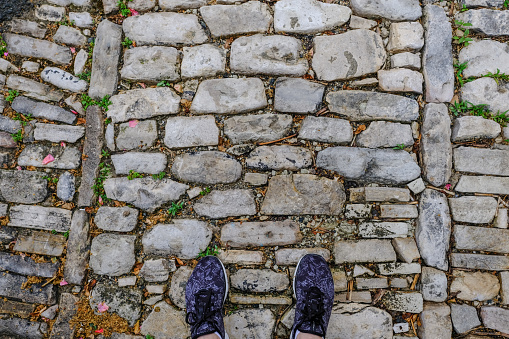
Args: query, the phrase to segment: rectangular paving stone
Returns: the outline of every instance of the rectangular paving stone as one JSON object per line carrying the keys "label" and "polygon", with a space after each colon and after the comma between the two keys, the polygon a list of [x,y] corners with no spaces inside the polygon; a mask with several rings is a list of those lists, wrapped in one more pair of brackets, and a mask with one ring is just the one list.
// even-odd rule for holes
{"label": "rectangular paving stone", "polygon": [[14,317],[8,318],[0,319],[0,332],[4,335],[1,337],[14,338],[44,339],[44,335],[47,330],[48,324],[40,321],[31,321],[28,319],[24,319]]}
{"label": "rectangular paving stone", "polygon": [[366,238],[389,238],[406,237],[408,234],[409,224],[404,222],[364,222],[359,224],[359,236]]}
{"label": "rectangular paving stone", "polygon": [[68,210],[60,208],[25,205],[17,205],[11,207],[9,213],[9,220],[10,218],[9,226],[13,226],[45,230],[51,231],[54,230],[58,232],[65,232],[71,227],[71,218],[72,212]]}
{"label": "rectangular paving stone", "polygon": [[383,288],[387,288],[389,287],[387,278],[356,278],[355,281],[357,289],[362,290],[376,289]]}
{"label": "rectangular paving stone", "polygon": [[[48,193],[48,183],[46,179],[44,179],[44,173],[40,172],[23,170],[0,170],[0,196],[4,201],[25,204],[30,204],[42,202],[46,197]],[[5,213],[7,208],[5,207]]]}
{"label": "rectangular paving stone", "polygon": [[68,338],[73,338],[75,331],[75,326],[71,326],[69,322],[76,314],[78,310],[78,305],[79,298],[70,293],[62,293],[62,295],[60,296],[58,317],[53,325],[51,334],[49,339]]}
{"label": "rectangular paving stone", "polygon": [[509,270],[509,257],[506,256],[496,255],[474,254],[464,253],[451,253],[451,263],[452,267],[472,269],[482,270],[486,270],[501,271]]}
{"label": "rectangular paving stone", "polygon": [[164,142],[167,147],[174,149],[201,146],[213,146],[218,145],[219,139],[219,129],[216,124],[214,117],[211,115],[203,115],[205,116],[181,117],[168,118],[165,128],[165,133]]}
{"label": "rectangular paving stone", "polygon": [[361,262],[391,262],[396,261],[396,254],[390,240],[367,239],[369,240],[341,240],[335,242],[334,251],[336,264]]}
{"label": "rectangular paving stone", "polygon": [[88,220],[88,214],[83,210],[76,210],[73,215],[69,235],[66,260],[64,270],[64,278],[68,283],[73,284],[80,285],[85,277],[86,271],[88,264],[90,239],[88,234],[90,226]]}
{"label": "rectangular paving stone", "polygon": [[92,72],[90,82],[90,87],[88,93],[93,99],[100,100],[106,95],[112,95],[117,89],[118,74],[117,69],[122,48],[121,43],[122,31],[121,26],[115,24],[107,20],[102,20],[97,29],[92,62]]}
{"label": "rectangular paving stone", "polygon": [[[38,101],[30,99],[26,97],[22,96],[17,96],[13,101],[11,107],[17,112],[23,114],[29,114],[35,118],[41,118],[50,120],[58,122],[62,122],[68,124],[73,124],[76,119],[76,115],[71,112],[56,105],[53,105]],[[59,126],[57,125],[50,125],[53,126]],[[66,125],[61,127],[67,127]],[[75,128],[79,126],[73,126]]]}
{"label": "rectangular paving stone", "polygon": [[388,291],[381,299],[382,304],[389,310],[396,311],[412,313],[418,313],[422,312],[423,308],[423,301],[422,294],[418,292],[413,292],[409,293],[403,292]]}
{"label": "rectangular paving stone", "polygon": [[67,240],[63,235],[55,235],[50,233],[44,232],[35,231],[30,233],[26,235],[19,235],[15,244],[14,249],[15,251],[39,254],[43,255],[54,256],[61,256],[64,248],[66,244]]}
{"label": "rectangular paving stone", "polygon": [[418,216],[417,205],[404,205],[392,204],[390,205],[380,205],[381,215],[380,213],[381,218],[417,218]]}
{"label": "rectangular paving stone", "polygon": [[238,216],[255,215],[257,210],[253,194],[250,190],[240,189],[229,189],[231,190],[222,191],[214,190],[194,204],[194,209],[197,215],[213,219],[224,218],[231,216]]}
{"label": "rectangular paving stone", "polygon": [[392,275],[399,274],[404,275],[421,273],[421,265],[418,263],[386,263],[382,264],[378,264],[378,268],[381,275]]}
{"label": "rectangular paving stone", "polygon": [[[81,160],[81,153],[77,147],[68,146],[64,148],[60,146],[49,146],[37,143],[38,144],[30,144],[25,147],[18,158],[18,165],[23,166],[30,166],[46,168],[63,169],[74,169],[79,167]],[[44,166],[43,161],[49,153],[54,157],[54,161],[48,163]]]}
{"label": "rectangular paving stone", "polygon": [[18,299],[24,302],[48,305],[56,303],[56,292],[53,284],[49,284],[42,288],[40,284],[32,285],[32,288],[28,289],[22,289],[21,285],[27,281],[25,277],[5,272],[0,272],[0,295],[11,298]]}
{"label": "rectangular paving stone", "polygon": [[486,9],[477,9],[459,13],[455,16],[456,20],[471,23],[471,27],[468,27],[472,32],[484,34],[488,36],[509,36],[509,12],[490,9]]}
{"label": "rectangular paving stone", "polygon": [[42,26],[39,23],[22,19],[12,19],[9,24],[12,32],[31,36],[37,38],[43,39],[45,37],[47,29]]}
{"label": "rectangular paving stone", "polygon": [[15,301],[2,298],[0,301],[0,314],[13,314],[23,318],[28,318],[35,309],[36,305],[32,304]]}
{"label": "rectangular paving stone", "polygon": [[251,265],[261,265],[264,261],[263,256],[264,258],[263,252],[259,251],[237,250],[228,250],[224,251],[219,251],[218,258],[225,264]]}
{"label": "rectangular paving stone", "polygon": [[480,174],[492,175],[509,176],[509,151],[505,150],[500,150],[469,147],[460,147],[455,149],[454,148],[453,156],[454,164],[456,171],[461,172]]}
{"label": "rectangular paving stone", "polygon": [[266,246],[277,246],[297,244],[302,240],[302,236],[298,224],[290,219],[283,221],[249,222],[231,222],[222,226],[221,231],[221,242],[226,243],[230,246],[236,248]]}
{"label": "rectangular paving stone", "polygon": [[292,305],[292,298],[284,296],[278,297],[267,296],[249,295],[243,295],[235,293],[230,293],[230,302],[234,304],[253,305],[269,304],[274,305]]}
{"label": "rectangular paving stone", "polygon": [[10,75],[7,79],[6,83],[6,87],[23,92],[24,95],[32,98],[44,101],[52,101],[57,102],[63,99],[64,94],[59,90],[57,90],[50,86],[38,82],[31,79],[15,75]]}
{"label": "rectangular paving stone", "polygon": [[358,203],[369,202],[406,202],[410,201],[410,191],[404,188],[384,187],[362,187],[358,188],[353,188],[349,189],[350,195],[350,201]]}
{"label": "rectangular paving stone", "polygon": [[28,257],[24,258],[18,255],[13,255],[4,252],[0,252],[0,271],[7,271],[18,274],[28,276],[36,276],[48,278],[52,277],[57,273],[60,263],[37,263],[32,259]]}
{"label": "rectangular paving stone", "polygon": [[509,230],[496,228],[456,225],[454,228],[454,237],[456,244],[456,249],[458,249],[493,252],[500,253],[509,253]]}
{"label": "rectangular paving stone", "polygon": [[492,197],[470,196],[464,196],[457,198],[449,198],[449,203],[453,220],[459,222],[463,222],[481,224],[491,223],[496,215],[498,203],[496,199]]}
{"label": "rectangular paving stone", "polygon": [[34,131],[34,139],[40,141],[48,141],[57,143],[63,141],[73,143],[79,140],[85,133],[85,129],[81,126],[70,126],[51,124],[40,123],[36,123],[36,127]]}
{"label": "rectangular paving stone", "polygon": [[12,54],[16,54],[25,57],[31,57],[39,59],[45,59],[61,65],[69,64],[72,60],[72,55],[70,49],[66,47],[58,45],[52,42],[45,40],[41,40],[21,35],[8,33],[4,33],[3,37],[7,45],[7,50]]}
{"label": "rectangular paving stone", "polygon": [[153,47],[144,46],[127,49],[124,54],[124,65],[120,72],[121,78],[133,81],[153,82],[158,82],[163,80],[172,81],[178,80],[180,77],[179,71],[180,67],[178,50],[172,47],[153,46]]}
{"label": "rectangular paving stone", "polygon": [[330,250],[323,248],[286,248],[282,249],[278,249],[275,254],[276,264],[279,265],[297,265],[300,259],[307,254],[314,254],[321,255],[326,261],[330,261]]}
{"label": "rectangular paving stone", "polygon": [[509,178],[505,177],[485,176],[472,176],[464,175],[460,177],[458,184],[455,186],[454,190],[458,192],[465,193],[473,193],[496,194],[509,195]]}
{"label": "rectangular paving stone", "polygon": [[335,294],[334,301],[343,303],[348,302],[365,303],[370,304],[372,301],[371,293],[368,291],[353,291],[349,292],[345,292],[337,294]]}

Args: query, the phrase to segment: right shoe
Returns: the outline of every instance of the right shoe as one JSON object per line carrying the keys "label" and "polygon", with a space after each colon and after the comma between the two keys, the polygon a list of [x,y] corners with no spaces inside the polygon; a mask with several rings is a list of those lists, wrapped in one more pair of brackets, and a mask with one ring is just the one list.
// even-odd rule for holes
{"label": "right shoe", "polygon": [[334,285],[332,275],[329,266],[322,256],[314,254],[306,254],[299,262],[295,271],[293,283],[294,293],[297,300],[295,314],[295,318],[290,337],[291,339],[295,339],[297,331],[316,335],[325,338],[334,300]]}

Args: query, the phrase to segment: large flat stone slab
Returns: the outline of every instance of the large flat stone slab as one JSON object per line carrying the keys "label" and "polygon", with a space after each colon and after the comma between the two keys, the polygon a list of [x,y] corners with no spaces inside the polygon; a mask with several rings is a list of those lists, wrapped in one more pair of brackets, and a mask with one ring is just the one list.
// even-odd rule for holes
{"label": "large flat stone slab", "polygon": [[429,4],[425,6],[424,11],[425,45],[422,54],[423,73],[425,85],[425,97],[427,102],[450,102],[454,93],[454,75],[452,49],[452,28],[444,9],[438,6]]}
{"label": "large flat stone slab", "polygon": [[12,19],[9,24],[11,31],[17,33],[31,36],[37,38],[44,39],[46,34],[47,30],[44,26],[36,22],[22,19]]}
{"label": "large flat stone slab", "polygon": [[209,244],[212,238],[212,231],[207,222],[191,219],[173,219],[173,224],[158,224],[145,233],[142,239],[143,249],[146,254],[150,254],[168,256],[176,256],[183,259],[193,259],[197,257],[199,253],[205,250]]}
{"label": "large flat stone slab", "polygon": [[321,117],[307,116],[303,121],[297,138],[301,139],[335,144],[344,145],[349,144],[353,137],[353,131],[349,121],[344,119],[340,119]]}
{"label": "large flat stone slab", "polygon": [[388,310],[395,311],[413,313],[418,313],[422,312],[423,308],[423,301],[422,294],[418,292],[401,292],[391,291],[383,295],[381,302]]}
{"label": "large flat stone slab", "polygon": [[280,292],[286,290],[289,286],[289,280],[287,274],[275,272],[269,269],[241,269],[230,276],[230,282],[232,287],[248,293],[257,293]]}
{"label": "large flat stone slab", "polygon": [[481,316],[483,323],[485,327],[499,331],[508,334],[509,332],[509,324],[507,320],[509,316],[509,310],[500,307],[492,306],[482,306],[481,309]]}
{"label": "large flat stone slab", "polygon": [[415,232],[415,236],[419,251],[426,265],[431,266],[446,271],[448,270],[448,263],[447,254],[449,247],[451,228],[451,219],[447,199],[444,194],[434,190],[426,189],[421,194],[419,206],[419,216]]}
{"label": "large flat stone slab", "polygon": [[0,332],[4,336],[8,338],[15,338],[38,339],[43,339],[47,331],[47,324],[42,322],[36,321],[31,321],[28,319],[23,319],[15,317],[10,318],[0,319]]}
{"label": "large flat stone slab", "polygon": [[129,232],[133,230],[136,226],[138,218],[139,212],[137,209],[131,208],[126,206],[122,207],[113,207],[101,206],[98,210],[94,219],[94,221],[98,228],[108,231]]}
{"label": "large flat stone slab", "polygon": [[219,129],[216,124],[215,119],[212,115],[206,115],[202,116],[182,117],[169,118],[166,123],[164,142],[166,146],[172,149],[175,149],[200,146],[213,146],[218,145],[219,139]]}
{"label": "large flat stone slab", "polygon": [[130,16],[123,21],[123,30],[126,36],[137,43],[138,46],[151,45],[167,45],[172,46],[202,44],[208,39],[203,27],[199,24],[197,15],[166,12],[160,12],[158,13],[152,13],[136,16]]}
{"label": "large flat stone slab", "polygon": [[332,170],[349,179],[390,184],[403,184],[412,181],[420,176],[420,169],[418,165],[408,153],[402,150],[382,149],[374,149],[337,146],[339,147],[330,147],[322,151],[318,152],[316,163],[317,167]]}
{"label": "large flat stone slab", "polygon": [[67,239],[63,235],[47,233],[47,232],[34,231],[26,235],[19,235],[16,241],[14,248],[15,251],[39,254],[57,257],[62,255],[65,246],[67,242]]}
{"label": "large flat stone slab", "polygon": [[12,54],[16,54],[25,57],[32,57],[38,59],[45,59],[55,63],[64,65],[69,64],[72,60],[72,56],[71,52],[67,47],[61,46],[49,41],[37,39],[21,35],[7,33],[2,34],[3,38],[7,44],[7,50]]}
{"label": "large flat stone slab", "polygon": [[467,253],[451,253],[451,266],[453,267],[479,270],[502,271],[509,270],[509,257],[500,255],[471,254]]}
{"label": "large flat stone slab", "polygon": [[[48,146],[40,144],[29,144],[22,151],[18,158],[18,165],[23,166],[32,166],[45,168],[66,169],[74,169],[79,167],[81,160],[81,152],[77,148],[69,146],[65,148],[58,146]],[[49,154],[51,154],[55,160],[44,165],[42,160]]]}
{"label": "large flat stone slab", "polygon": [[245,309],[237,310],[225,317],[225,331],[234,338],[269,338],[271,337],[276,320],[271,310],[267,308],[261,309]]}
{"label": "large flat stone slab", "polygon": [[285,169],[295,171],[303,168],[307,168],[311,166],[313,162],[313,153],[308,149],[301,147],[285,145],[279,145],[275,146],[260,146],[253,150],[246,159],[246,167],[262,171],[273,170],[281,170]]}
{"label": "large flat stone slab", "polygon": [[[301,258],[308,254],[314,254],[322,256],[326,261],[330,261],[330,250],[323,248],[315,247],[313,248],[286,248],[278,249],[275,254],[276,264],[279,265],[297,265]],[[334,272],[333,275],[334,278]],[[337,285],[337,283],[334,284]]]}
{"label": "large flat stone slab", "polygon": [[129,273],[135,262],[135,256],[134,249],[136,236],[130,235],[124,235],[105,233],[103,233],[93,238],[91,246],[89,266],[94,272],[96,274],[112,276],[120,276]]}
{"label": "large flat stone slab", "polygon": [[388,238],[407,237],[409,227],[408,223],[402,222],[364,222],[359,224],[358,228],[360,228],[358,232],[360,237],[367,238]]}
{"label": "large flat stone slab", "polygon": [[[451,317],[454,329],[458,333],[465,333],[471,330],[476,327],[481,326],[481,323],[476,308],[472,306],[465,304],[459,304],[454,303],[450,304],[451,310]],[[471,337],[468,339],[477,339],[479,338]]]}
{"label": "large flat stone slab", "polygon": [[110,157],[112,161],[117,175],[122,174],[129,174],[130,171],[134,171],[139,173],[158,174],[166,168],[167,158],[165,154],[161,153],[135,152],[129,152],[121,154],[115,154]]}
{"label": "large flat stone slab", "polygon": [[9,272],[27,276],[37,276],[46,278],[50,278],[54,276],[57,272],[59,268],[60,264],[59,262],[55,263],[37,263],[29,257],[24,258],[18,255],[12,255],[8,253],[2,252],[0,255],[0,269],[3,271],[9,271]]}
{"label": "large flat stone slab", "polygon": [[41,73],[41,78],[42,80],[50,83],[55,86],[60,88],[66,90],[73,92],[83,92],[88,88],[88,84],[85,80],[81,80],[77,77],[73,76],[72,74],[61,69],[56,67],[46,67]]}
{"label": "large flat stone slab", "polygon": [[354,303],[350,304],[340,303],[333,307],[328,329],[328,337],[337,339],[342,338],[377,338],[384,339],[392,338],[392,330],[393,323],[391,315],[386,311],[379,308]]}
{"label": "large flat stone slab", "polygon": [[51,305],[56,302],[56,291],[51,283],[43,287],[39,284],[32,285],[32,287],[28,289],[21,288],[21,285],[28,281],[25,277],[5,272],[0,275],[0,294],[1,296],[19,299],[24,302]]}
{"label": "large flat stone slab", "polygon": [[242,166],[239,162],[229,155],[225,153],[216,151],[202,151],[200,152],[183,154],[176,157],[171,168],[172,174],[179,180],[187,182],[193,182],[207,184],[215,184],[222,183],[224,184],[236,182],[240,179],[242,172]]}
{"label": "large flat stone slab", "polygon": [[369,239],[365,240],[344,240],[336,241],[334,247],[335,260],[336,264],[348,263],[379,262],[392,262],[396,261],[396,254],[390,240]]}
{"label": "large flat stone slab", "polygon": [[400,0],[383,1],[381,0],[372,1],[366,0],[355,0],[350,3],[354,13],[362,17],[377,18],[385,18],[394,21],[411,21],[416,20],[421,17],[422,13],[419,2],[415,0],[408,1]]}
{"label": "large flat stone slab", "polygon": [[459,172],[465,172],[470,173],[492,175],[509,176],[509,151],[502,150],[468,147],[461,147],[454,149],[453,155],[455,170]]}
{"label": "large flat stone slab", "polygon": [[493,139],[500,135],[501,131],[501,127],[499,123],[479,116],[463,116],[455,119],[452,131],[451,141],[456,142],[469,141],[475,139]]}
{"label": "large flat stone slab", "polygon": [[507,44],[492,40],[486,39],[487,40],[473,41],[467,46],[461,49],[458,58],[460,64],[467,62],[467,66],[463,72],[463,76],[467,78],[473,76],[478,77],[489,73],[490,72],[495,74],[499,68],[500,73],[509,73],[509,48]]}
{"label": "large flat stone slab", "polygon": [[386,58],[386,53],[382,39],[377,33],[368,30],[360,29],[336,35],[326,36],[319,36],[314,39],[314,52],[312,62],[313,68],[317,75],[318,79],[328,81],[350,79],[377,72],[385,62]]}
{"label": "large flat stone slab", "polygon": [[141,209],[149,211],[153,211],[165,203],[178,200],[185,192],[190,187],[166,178],[160,180],[156,180],[150,177],[138,178],[131,180],[124,178],[112,178],[104,180],[104,187],[107,197],[114,200],[124,201]]}
{"label": "large flat stone slab", "polygon": [[426,339],[448,339],[452,337],[451,311],[449,305],[442,303],[425,302],[424,304],[423,311],[420,316],[421,325],[418,330],[419,338]]}
{"label": "large flat stone slab", "polygon": [[0,195],[2,199],[8,202],[27,204],[32,204],[41,202],[46,198],[48,191],[48,184],[46,179],[44,179],[44,173],[32,171],[18,170],[14,171],[0,170]]}
{"label": "large flat stone slab", "polygon": [[270,179],[268,189],[261,207],[262,214],[273,215],[297,215],[314,214],[337,215],[342,212],[346,197],[342,183],[329,179],[308,174],[295,174],[293,175],[280,175],[274,176]]}
{"label": "large flat stone slab", "polygon": [[102,20],[97,27],[95,43],[93,52],[92,65],[92,70],[88,95],[94,99],[100,100],[107,95],[112,95],[117,91],[118,74],[117,70],[119,62],[122,47],[121,44],[122,30],[121,26],[115,24],[107,20]]}
{"label": "large flat stone slab", "polygon": [[457,225],[454,228],[454,237],[456,244],[455,248],[461,250],[466,250],[483,251],[499,253],[509,253],[509,230],[505,229]]}
{"label": "large flat stone slab", "polygon": [[253,115],[235,116],[224,120],[224,132],[233,144],[241,144],[251,142],[266,142],[282,138],[288,134],[293,123],[291,115],[279,114],[262,114],[258,115]]}
{"label": "large flat stone slab", "polygon": [[61,293],[58,308],[59,312],[56,320],[53,325],[50,338],[69,338],[74,336],[77,325],[70,325],[70,322],[74,317],[78,311],[78,304],[79,298],[71,293]]}
{"label": "large flat stone slab", "polygon": [[24,96],[17,96],[13,101],[11,107],[17,112],[23,114],[29,114],[35,118],[41,118],[50,120],[69,124],[73,124],[76,119],[76,115],[69,111],[58,106],[49,104],[42,102],[30,99]]}
{"label": "large flat stone slab", "polygon": [[308,71],[308,61],[302,56],[304,54],[301,41],[293,37],[276,35],[268,36],[258,34],[238,38],[231,44],[230,61],[230,67],[232,72],[241,74],[250,75],[262,74],[269,75],[279,75],[302,76]]}
{"label": "large flat stone slab", "polygon": [[455,19],[461,21],[473,24],[469,28],[472,32],[479,33],[489,36],[509,36],[509,12],[490,9],[476,9],[458,13],[455,17]]}
{"label": "large flat stone slab", "polygon": [[89,218],[88,213],[84,210],[76,210],[73,215],[69,235],[66,259],[64,270],[64,278],[68,283],[73,284],[80,285],[85,277],[89,261],[89,247],[90,243],[89,232],[90,226],[88,218]]}
{"label": "large flat stone slab", "polygon": [[122,288],[106,285],[108,284],[97,284],[92,291],[90,300],[89,301],[90,306],[94,311],[94,313],[99,314],[98,309],[99,303],[103,303],[109,306],[108,312],[116,313],[121,317],[128,321],[129,325],[133,326],[141,314],[142,298],[141,290],[128,288]]}
{"label": "large flat stone slab", "polygon": [[126,91],[113,96],[109,100],[113,103],[108,107],[107,116],[115,123],[136,119],[146,119],[162,115],[174,114],[178,113],[180,104],[180,97],[171,89],[167,87],[155,87],[157,88],[138,89]]}
{"label": "large flat stone slab", "polygon": [[179,311],[164,301],[162,301],[154,305],[154,309],[144,321],[142,322],[141,333],[146,336],[150,335],[156,338],[175,339],[185,338],[190,332],[189,326],[185,321],[185,314],[183,311]]}
{"label": "large flat stone slab", "polygon": [[54,230],[58,232],[64,232],[70,229],[72,212],[68,210],[60,208],[25,205],[17,205],[11,207],[9,211],[9,226],[13,226],[51,231]]}
{"label": "large flat stone slab", "polygon": [[207,6],[200,8],[200,12],[213,37],[219,37],[252,33],[264,33],[268,31],[272,21],[272,17],[267,4],[257,1],[249,1],[249,2],[237,5],[217,5]]}
{"label": "large flat stone slab", "polygon": [[509,195],[509,178],[505,177],[483,176],[472,176],[462,175],[459,180],[458,184],[455,186],[454,190],[458,192],[465,193],[475,193],[494,194]]}
{"label": "large flat stone slab", "polygon": [[495,298],[499,293],[501,286],[498,277],[490,273],[482,272],[469,272],[457,270],[452,271],[453,279],[450,288],[450,293],[457,293],[456,298],[469,301],[486,301]]}
{"label": "large flat stone slab", "polygon": [[298,224],[291,220],[283,221],[251,222],[231,222],[222,226],[221,231],[221,242],[226,243],[230,246],[236,248],[250,247],[267,246],[281,246],[301,243],[302,237]]}
{"label": "large flat stone slab", "polygon": [[219,114],[234,114],[248,112],[261,109],[267,106],[267,100],[263,83],[259,78],[245,78],[241,79],[225,78],[221,79],[204,80],[199,86],[191,106],[191,112],[199,114],[208,114],[212,113]]}
{"label": "large flat stone slab", "polygon": [[85,135],[85,128],[81,126],[69,126],[52,124],[36,123],[34,133],[34,139],[37,140],[48,141],[56,143],[63,141],[73,143]]}
{"label": "large flat stone slab", "polygon": [[64,94],[59,90],[54,89],[52,86],[46,85],[34,80],[25,77],[14,75],[10,75],[7,79],[6,83],[6,87],[17,90],[23,92],[23,95],[39,100],[46,101],[50,101],[57,102],[63,99]]}
{"label": "large flat stone slab", "polygon": [[277,2],[274,7],[274,28],[276,32],[280,32],[306,34],[312,34],[334,29],[345,24],[349,20],[351,13],[351,9],[345,6],[320,2],[315,0],[283,0]]}
{"label": "large flat stone slab", "polygon": [[409,122],[417,120],[419,116],[419,107],[417,101],[402,96],[390,94],[365,91],[349,90],[345,91],[330,92],[326,97],[326,100],[332,113],[336,113],[344,116],[351,121],[360,121],[383,120],[398,122]]}
{"label": "large flat stone slab", "polygon": [[177,49],[170,47],[163,47],[157,46],[151,47],[143,46],[126,50],[124,54],[124,65],[120,72],[121,78],[133,81],[156,82],[164,80],[173,81],[180,78],[179,71],[179,57]]}
{"label": "large flat stone slab", "polygon": [[[407,124],[379,121],[372,121],[366,130],[360,133],[356,139],[356,145],[361,147],[376,148],[393,148],[402,144],[406,146],[413,145],[414,141],[412,134],[411,126]],[[351,128],[349,124],[347,125]]]}
{"label": "large flat stone slab", "polygon": [[486,105],[489,110],[497,114],[507,111],[509,108],[508,99],[509,101],[509,92],[507,89],[507,85],[503,86],[502,83],[498,84],[496,80],[488,77],[481,78],[468,83],[463,86],[461,92],[461,98],[463,101],[467,101],[475,105]]}
{"label": "large flat stone slab", "polygon": [[223,49],[211,44],[205,44],[196,46],[183,48],[183,55],[181,67],[181,74],[182,78],[214,77],[225,72],[226,62],[226,51]]}
{"label": "large flat stone slab", "polygon": [[158,137],[157,124],[155,120],[145,120],[137,123],[132,127],[128,122],[122,123],[117,127],[119,131],[116,140],[117,149],[126,150],[141,149],[142,150],[150,148],[154,144]]}
{"label": "large flat stone slab", "polygon": [[298,78],[293,78],[281,77],[276,80],[276,86],[274,96],[274,109],[279,112],[304,114],[316,112],[321,107],[325,86],[321,84]]}
{"label": "large flat stone slab", "polygon": [[250,190],[242,189],[231,189],[223,191],[214,190],[198,201],[194,205],[195,212],[200,216],[215,219],[224,218],[232,216],[243,216],[256,214],[256,205],[253,194]]}
{"label": "large flat stone slab", "polygon": [[456,198],[448,198],[453,220],[459,222],[463,222],[479,224],[486,224],[492,222],[497,210],[497,199],[490,197],[466,196]]}

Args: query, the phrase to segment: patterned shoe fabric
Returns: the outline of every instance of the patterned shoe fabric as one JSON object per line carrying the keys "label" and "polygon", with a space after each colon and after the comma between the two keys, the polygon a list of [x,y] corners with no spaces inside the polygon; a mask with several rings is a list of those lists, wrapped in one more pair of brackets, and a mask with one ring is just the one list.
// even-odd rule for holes
{"label": "patterned shoe fabric", "polygon": [[325,338],[334,300],[334,285],[332,275],[329,267],[326,261],[321,256],[314,254],[308,254],[301,259],[298,264],[294,276],[294,291],[297,302],[296,304],[295,319],[291,334],[291,339],[296,339],[295,332],[298,330],[303,333],[313,334]]}
{"label": "patterned shoe fabric", "polygon": [[191,325],[191,337],[194,339],[207,334],[218,332],[222,339],[226,339],[223,318],[223,305],[227,295],[228,287],[228,282],[225,269],[220,260],[213,256],[208,256],[201,259],[193,271],[187,283],[185,296],[187,309],[186,322]]}

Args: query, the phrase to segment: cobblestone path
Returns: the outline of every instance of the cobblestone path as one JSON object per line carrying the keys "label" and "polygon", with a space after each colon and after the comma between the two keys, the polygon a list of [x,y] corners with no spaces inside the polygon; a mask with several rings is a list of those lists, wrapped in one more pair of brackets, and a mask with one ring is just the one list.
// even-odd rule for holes
{"label": "cobblestone path", "polygon": [[5,338],[46,338],[183,339],[190,335],[185,319],[184,287],[200,256],[216,255],[226,264],[231,287],[225,310],[225,325],[231,339],[288,338],[293,319],[291,279],[300,256],[317,252],[331,264],[337,298],[326,339],[392,339],[509,338],[509,232],[508,228],[509,162],[509,8],[509,0],[465,0],[461,3],[408,0],[282,0],[276,1],[184,0],[43,0],[11,21],[1,23],[0,58],[0,165],[0,242],[0,337]]}

